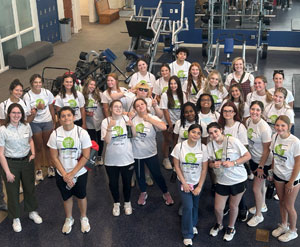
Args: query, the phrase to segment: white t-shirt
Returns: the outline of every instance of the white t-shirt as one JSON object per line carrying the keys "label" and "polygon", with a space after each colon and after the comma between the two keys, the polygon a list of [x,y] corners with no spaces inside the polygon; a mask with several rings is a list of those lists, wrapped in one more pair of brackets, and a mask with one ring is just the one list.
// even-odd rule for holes
{"label": "white t-shirt", "polygon": [[[216,88],[216,89],[210,91],[210,94],[212,95],[214,102],[216,112],[220,107],[223,101],[228,94],[228,93],[225,87],[223,87],[223,93]],[[204,93],[203,89],[201,89],[196,96],[197,100],[199,99],[200,95]]]}
{"label": "white t-shirt", "polygon": [[[291,177],[294,168],[295,162],[294,158],[300,155],[300,140],[295,136],[291,134],[288,138],[282,139],[279,135],[275,134],[274,134],[272,138],[271,149],[273,154],[274,160],[274,174],[280,178],[286,181],[289,181]],[[300,179],[300,173],[299,173],[296,179],[296,180]]]}
{"label": "white t-shirt", "polygon": [[[101,99],[101,103],[103,104],[107,104],[109,105],[113,100],[109,94],[108,91],[109,90],[105,90],[102,95]],[[126,109],[127,105],[126,107],[126,100],[125,98],[127,97],[122,97],[118,100],[120,100],[122,104],[124,109]],[[123,87],[119,87],[119,88],[122,93],[126,93],[128,91],[127,89]],[[112,89],[111,94],[117,93],[117,91],[113,90]]]}
{"label": "white t-shirt", "polygon": [[[175,126],[173,132],[178,135],[178,142],[176,143],[179,143],[187,139],[188,139],[188,131],[189,127],[193,124],[195,124],[195,121],[191,122],[186,121],[184,126],[185,127],[181,126],[181,122],[180,118],[177,122],[176,120]],[[201,137],[205,138],[208,137],[207,130],[206,131],[207,126],[203,121],[199,120],[199,124],[201,125],[202,129],[202,133]]]}
{"label": "white t-shirt", "polygon": [[156,95],[161,95],[167,91],[168,89],[168,81],[165,81],[163,77],[160,77],[160,78],[156,80],[153,86],[153,93]]}
{"label": "white t-shirt", "polygon": [[[254,85],[254,76],[251,74],[247,72],[245,72],[245,75],[241,83],[241,84],[247,81],[248,79],[250,82],[250,87],[253,87]],[[225,83],[226,86],[230,86],[232,79],[233,79],[240,84],[239,79],[236,78],[235,73],[230,73],[227,77]]]}
{"label": "white t-shirt", "polygon": [[256,91],[253,92],[251,92],[247,94],[247,98],[246,101],[249,107],[250,107],[251,103],[254,101],[261,101],[264,105],[265,108],[269,103],[266,100],[267,95],[266,97],[266,95],[262,96],[258,95]]}
{"label": "white t-shirt", "polygon": [[80,120],[82,116],[81,115],[80,108],[84,107],[85,103],[85,101],[84,97],[81,92],[77,91],[77,98],[75,98],[73,94],[69,95],[70,94],[66,94],[65,98],[61,98],[63,97],[59,94],[55,97],[55,106],[57,106],[61,108],[65,106],[70,106],[75,112],[75,121]]}
{"label": "white t-shirt", "polygon": [[207,150],[206,146],[199,141],[197,143],[194,147],[190,147],[188,144],[187,140],[180,143],[178,143],[173,150],[171,154],[174,158],[178,159],[180,163],[180,168],[183,174],[185,180],[187,184],[191,184],[194,185],[198,184],[201,176],[202,167],[202,163],[208,161]]}
{"label": "white t-shirt", "polygon": [[[90,137],[87,131],[78,126],[74,125],[73,129],[69,131],[64,130],[62,125],[55,130],[51,134],[47,144],[48,147],[58,150],[59,155],[59,159],[64,169],[67,173],[72,171],[75,168],[82,153],[82,149],[90,148],[92,145]],[[87,171],[83,166],[77,173],[74,177],[77,177],[87,172]],[[56,171],[61,175],[58,170]]]}
{"label": "white t-shirt", "polygon": [[[222,161],[226,161],[226,159],[230,161],[234,161],[238,159],[248,152],[246,148],[239,140],[235,138],[230,136],[231,137],[225,137],[223,143],[220,145],[215,142],[216,141],[209,142],[207,146],[209,158],[211,160],[221,159]],[[220,170],[221,169],[224,171],[217,178],[217,183],[223,185],[234,185],[242,182],[247,180],[247,173],[245,168],[243,164],[239,164],[239,165],[227,168],[221,165],[221,168],[214,168]]]}
{"label": "white t-shirt", "polygon": [[277,118],[281,115],[285,115],[288,116],[292,124],[294,124],[295,123],[294,118],[294,114],[295,116],[293,109],[288,106],[288,105],[284,107],[284,105],[281,109],[277,110],[274,103],[271,104],[269,104],[265,109],[263,114],[265,117],[267,122],[271,128],[274,135],[275,131],[275,122]]}
{"label": "white t-shirt", "polygon": [[[287,104],[294,101],[294,97],[291,91],[287,89],[286,88],[287,92],[287,96],[285,100],[285,101]],[[267,90],[272,94],[273,96],[275,92],[275,87]]]}
{"label": "white t-shirt", "polygon": [[[151,157],[157,154],[157,153],[156,130],[152,124],[148,122],[143,120],[143,118],[142,118],[137,115],[132,119],[132,121],[136,130],[136,137],[132,139],[133,150],[133,154],[135,159],[143,159]],[[149,116],[150,117],[158,121],[161,121],[158,117],[148,114]]]}
{"label": "white t-shirt", "polygon": [[[7,114],[8,107],[13,103],[10,99],[9,97],[8,99],[3,102],[0,103],[0,119],[5,119]],[[25,102],[21,99],[19,99],[19,102],[16,102],[21,105],[25,113],[25,116],[29,116],[31,113],[30,109],[26,106]]]}
{"label": "white t-shirt", "polygon": [[139,72],[137,72],[132,75],[129,85],[128,84],[129,88],[133,88],[139,83],[147,83],[150,88],[152,88],[153,87],[156,80],[154,75],[153,74],[149,72],[144,76]]}
{"label": "white t-shirt", "polygon": [[248,145],[247,131],[245,127],[241,122],[235,121],[234,125],[231,127],[229,127],[225,125],[224,132],[225,135],[228,136],[232,136],[240,140],[243,145]]}
{"label": "white t-shirt", "polygon": [[[123,115],[120,119],[116,120],[116,125],[112,129],[111,135],[111,139],[110,143],[106,145],[105,160],[104,164],[107,166],[126,166],[134,163],[133,153],[132,149],[132,145],[130,140],[127,135],[126,121],[128,121],[128,117]],[[104,140],[107,132],[107,128],[108,124],[111,119],[106,117],[102,122],[101,127],[101,139]]]}
{"label": "white t-shirt", "polygon": [[[262,119],[256,124],[255,125],[251,119],[252,118],[248,118],[246,122],[249,147],[249,151],[251,155],[251,159],[256,163],[259,164],[260,161],[263,153],[263,143],[266,143],[271,142],[272,132],[271,128],[270,127],[267,123],[267,122]],[[272,157],[271,152],[265,164],[267,166],[271,165]]]}
{"label": "white t-shirt", "polygon": [[[199,97],[199,96],[197,97],[198,94],[197,93],[192,83],[192,86],[191,84],[190,92],[187,92],[187,89],[188,81],[187,79],[182,87],[182,90],[184,93],[188,93],[189,96],[187,100],[188,101],[194,103],[195,105],[197,101]],[[201,88],[203,88],[205,83],[204,79],[201,83]],[[194,81],[195,86],[197,87],[197,81]],[[200,91],[199,89],[198,93]]]}
{"label": "white t-shirt", "polygon": [[[87,129],[94,129],[97,131],[101,129],[101,123],[104,118],[104,116],[101,105],[97,102],[95,100],[92,96],[92,94],[89,94],[88,99],[88,105],[84,107],[87,112],[92,112],[94,113],[92,117],[88,116],[86,116],[86,121]],[[100,92],[100,96],[101,98],[101,94]]]}
{"label": "white t-shirt", "polygon": [[[250,115],[249,111],[249,107],[247,103],[245,101],[244,106],[244,111],[243,118],[249,117]],[[228,102],[228,99],[224,99],[218,111],[221,112],[221,110],[224,104]],[[237,102],[233,102],[235,105],[237,109],[238,111],[239,109],[239,104],[241,103]]]}
{"label": "white t-shirt", "polygon": [[178,66],[177,61],[175,61],[171,63],[170,62],[171,76],[176,75],[181,81],[181,86],[183,86],[185,81],[187,80],[188,76],[189,66],[190,68],[191,63],[187,61],[184,61],[183,65],[179,65]]}
{"label": "white t-shirt", "polygon": [[32,90],[31,90],[24,95],[23,99],[28,107],[30,109],[37,108],[37,106],[40,102],[45,105],[45,109],[37,109],[37,113],[33,121],[35,123],[39,123],[48,122],[52,121],[52,117],[49,109],[49,105],[54,103],[54,97],[53,95],[49,90],[42,88],[40,93],[38,94],[33,93]]}
{"label": "white t-shirt", "polygon": [[219,116],[220,118],[220,112],[219,114],[216,110],[213,114],[211,111],[207,114],[205,114],[200,111],[198,114],[199,116],[199,120],[203,121],[206,125],[210,124],[212,122],[218,122]]}
{"label": "white t-shirt", "polygon": [[[172,124],[175,124],[178,119],[180,119],[181,105],[177,95],[173,95],[174,100],[175,104],[174,108],[170,109],[168,107],[168,98],[167,93],[163,93],[161,99],[160,103],[160,107],[162,110],[167,109],[170,115],[170,117]],[[186,101],[186,98],[184,94],[183,95],[183,103],[187,102]]]}

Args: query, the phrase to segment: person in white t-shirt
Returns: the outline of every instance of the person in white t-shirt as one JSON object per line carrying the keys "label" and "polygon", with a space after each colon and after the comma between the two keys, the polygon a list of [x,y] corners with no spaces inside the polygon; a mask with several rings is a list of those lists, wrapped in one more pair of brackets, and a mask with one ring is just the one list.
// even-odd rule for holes
{"label": "person in white t-shirt", "polygon": [[198,232],[196,226],[198,222],[198,210],[200,194],[202,190],[206,177],[208,165],[208,158],[207,149],[205,145],[201,143],[202,127],[197,124],[192,124],[188,129],[188,139],[177,144],[172,152],[174,162],[174,166],[177,174],[178,182],[178,186],[183,206],[181,229],[184,240],[183,239],[184,246],[192,245],[192,239]]}
{"label": "person in white t-shirt", "polygon": [[121,101],[124,108],[126,108],[126,95],[131,94],[127,89],[123,87],[119,87],[119,83],[118,76],[116,73],[111,73],[107,75],[107,88],[103,93],[101,98],[101,102],[103,105],[103,111],[105,118],[109,117],[109,107],[110,103],[114,100],[119,100]]}
{"label": "person in white t-shirt", "polygon": [[281,115],[285,115],[289,117],[291,124],[290,129],[292,130],[295,122],[294,119],[294,114],[295,116],[293,109],[285,102],[288,93],[286,89],[281,87],[282,88],[277,88],[273,94],[273,102],[266,107],[263,114],[267,122],[271,128],[274,135],[275,131],[275,127],[274,129],[276,119]]}
{"label": "person in white t-shirt", "polygon": [[56,112],[58,112],[62,107],[66,106],[70,106],[75,112],[75,119],[74,124],[75,124],[85,129],[86,129],[86,116],[84,107],[85,101],[83,96],[81,92],[77,91],[75,88],[75,84],[73,78],[70,74],[67,74],[63,75],[63,83],[60,90],[59,94],[55,97],[55,102]]}
{"label": "person in white t-shirt", "polygon": [[[275,90],[278,88],[284,87],[283,82],[284,84],[284,71],[282,70],[274,70],[273,77],[273,81],[276,87],[268,89],[269,92],[273,95],[274,95]],[[294,98],[293,93],[289,90],[287,88],[287,95],[285,99],[285,102],[290,105],[291,108],[293,108],[294,104]]]}
{"label": "person in white t-shirt", "polygon": [[248,118],[246,122],[249,147],[248,149],[251,155],[251,159],[249,163],[252,171],[254,175],[253,187],[253,191],[255,200],[255,207],[249,209],[250,214],[251,213],[255,215],[247,222],[248,226],[254,227],[265,220],[261,212],[267,212],[267,207],[265,204],[265,180],[268,174],[268,171],[271,167],[271,162],[270,147],[271,141],[272,131],[270,127],[265,120],[262,119],[262,115],[264,108],[264,104],[260,101],[253,101],[250,106],[250,118]]}
{"label": "person in white t-shirt", "polygon": [[193,103],[196,104],[197,100],[197,94],[204,86],[206,78],[199,63],[195,62],[193,62],[190,67],[189,70],[188,74],[188,78],[185,82],[182,88],[182,89],[185,94],[188,101]]}
{"label": "person in white t-shirt", "polygon": [[170,63],[171,72],[171,76],[178,76],[176,77],[180,78],[181,84],[181,86],[183,86],[188,76],[188,71],[190,67],[190,62],[186,61],[186,60],[189,55],[189,51],[187,48],[183,47],[179,47],[176,51],[176,59],[174,62]]}
{"label": "person in white t-shirt", "polygon": [[254,82],[254,87],[255,91],[248,93],[246,100],[246,101],[249,107],[253,101],[260,101],[264,104],[264,108],[265,107],[272,102],[273,98],[272,99],[272,95],[267,89],[267,80],[265,76],[261,75],[260,76],[256,76]]}
{"label": "person in white t-shirt", "polygon": [[85,82],[83,88],[82,93],[84,97],[85,101],[85,105],[86,119],[87,130],[90,136],[91,140],[93,140],[98,143],[99,147],[97,160],[96,164],[99,165],[99,164],[103,164],[102,154],[103,148],[103,143],[101,140],[101,125],[102,121],[104,118],[103,110],[101,102],[101,97],[102,93],[99,89],[96,84],[96,82],[93,78],[89,77]]}
{"label": "person in white t-shirt", "polygon": [[243,58],[241,57],[237,57],[233,59],[232,64],[232,68],[233,72],[228,75],[225,82],[225,86],[228,91],[231,85],[237,84],[241,86],[243,97],[246,98],[247,94],[254,91],[254,77],[252,74],[245,71],[245,62]]}
{"label": "person in white t-shirt", "polygon": [[168,85],[171,74],[170,76],[170,68],[168,64],[162,64],[162,65],[160,68],[160,73],[161,77],[157,79],[155,83],[154,84],[153,89],[153,93],[155,94],[155,98],[159,103],[160,101],[161,95],[167,91],[168,89]]}
{"label": "person in white t-shirt", "polygon": [[158,158],[157,152],[156,131],[159,130],[166,130],[166,124],[159,118],[148,113],[147,104],[145,100],[141,98],[135,100],[133,106],[137,114],[132,120],[136,133],[136,137],[132,138],[133,149],[133,153],[135,161],[135,170],[139,186],[141,192],[138,201],[138,205],[142,206],[146,204],[146,200],[148,196],[146,189],[144,166],[146,164],[149,169],[152,176],[155,181],[163,193],[163,197],[166,205],[170,205],[175,204],[169,192],[164,178],[161,173]]}
{"label": "person in white t-shirt", "polygon": [[48,89],[42,88],[43,84],[42,77],[38,74],[33,74],[30,79],[31,90],[26,93],[23,98],[28,108],[33,112],[34,118],[30,124],[33,134],[33,138],[35,146],[36,153],[36,157],[34,162],[36,171],[36,180],[40,181],[44,179],[41,167],[44,161],[43,156],[43,148],[46,155],[46,159],[48,160],[48,164],[43,164],[48,167],[48,177],[52,177],[55,176],[55,172],[54,168],[51,163],[50,152],[47,143],[49,139],[50,135],[55,127],[56,120],[55,116],[54,105],[54,96]]}
{"label": "person in white t-shirt", "polygon": [[163,132],[163,155],[164,161],[163,159],[163,164],[166,169],[172,169],[171,163],[169,159],[169,147],[171,143],[175,146],[176,142],[175,136],[173,133],[174,126],[176,121],[180,119],[180,115],[181,107],[186,101],[185,95],[182,90],[180,80],[177,76],[171,76],[169,80],[169,86],[167,92],[163,93],[161,99],[160,103],[160,107],[163,111],[164,115],[164,120],[167,124],[167,130]]}
{"label": "person in white t-shirt", "polygon": [[[110,109],[111,117],[106,118],[102,121],[101,130],[101,138],[106,142],[105,159],[104,163],[109,180],[109,187],[114,201],[112,213],[115,217],[120,215],[119,176],[122,176],[123,193],[124,197],[124,209],[126,215],[132,215],[132,208],[130,199],[131,191],[131,180],[134,169],[134,159],[132,145],[130,138],[132,138],[137,134],[131,120],[125,115],[123,115],[123,107],[120,100],[113,100],[110,105]],[[133,136],[130,136],[131,132]]]}
{"label": "person in white t-shirt", "polygon": [[281,223],[278,228],[272,231],[272,235],[282,242],[287,242],[298,237],[296,225],[297,221],[297,212],[295,209],[295,203],[300,187],[300,140],[295,136],[290,133],[289,127],[291,123],[287,116],[281,115],[276,119],[275,126],[276,134],[274,134],[272,138],[271,149],[273,153],[272,171],[271,169],[269,180],[274,179],[276,189],[280,203],[280,207]]}
{"label": "person in white t-shirt", "polygon": [[51,157],[56,168],[57,173],[55,177],[57,186],[60,191],[64,204],[64,209],[66,216],[65,222],[62,229],[62,233],[67,234],[71,232],[74,221],[72,216],[73,200],[73,196],[77,197],[78,205],[80,212],[81,229],[82,233],[90,232],[90,226],[89,221],[86,215],[87,207],[86,188],[88,175],[87,170],[84,166],[90,157],[90,148],[92,145],[91,140],[86,130],[74,124],[75,116],[75,110],[69,106],[63,106],[58,113],[58,117],[61,124],[51,135],[47,144],[50,149]]}
{"label": "person in white t-shirt", "polygon": [[246,148],[238,139],[231,136],[226,136],[221,132],[223,131],[221,127],[218,123],[214,122],[207,126],[207,130],[212,141],[207,145],[209,158],[209,166],[214,169],[217,179],[217,183],[215,191],[215,211],[217,222],[213,228],[211,228],[210,233],[211,236],[217,236],[219,231],[223,229],[222,220],[223,222],[223,213],[227,199],[229,198],[230,211],[229,214],[229,223],[223,238],[226,241],[231,241],[236,233],[235,224],[238,214],[238,206],[243,195],[246,190],[247,174],[246,170],[243,164],[252,157]]}
{"label": "person in white t-shirt", "polygon": [[222,79],[220,73],[216,70],[214,70],[210,72],[205,83],[204,88],[199,91],[196,96],[197,100],[199,98],[201,94],[205,93],[207,94],[211,94],[213,98],[214,102],[215,108],[217,111],[219,109],[223,101],[228,94],[228,93],[222,82]]}
{"label": "person in white t-shirt", "polygon": [[214,101],[212,95],[205,93],[203,93],[199,98],[197,101],[196,107],[199,117],[200,120],[202,121],[207,125],[212,122],[217,122],[219,118],[220,115],[219,112],[215,111]]}
{"label": "person in white t-shirt", "polygon": [[148,84],[150,88],[154,88],[153,87],[156,80],[154,75],[152,73],[148,72],[148,66],[147,61],[141,58],[137,61],[137,67],[138,71],[131,76],[131,79],[128,86],[130,87],[128,88],[133,88],[139,83],[144,82]]}

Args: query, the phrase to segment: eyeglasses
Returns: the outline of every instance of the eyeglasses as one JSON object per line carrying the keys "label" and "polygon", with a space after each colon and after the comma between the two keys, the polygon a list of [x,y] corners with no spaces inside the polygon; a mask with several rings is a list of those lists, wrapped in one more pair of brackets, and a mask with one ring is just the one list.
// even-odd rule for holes
{"label": "eyeglasses", "polygon": [[141,92],[148,92],[149,90],[150,89],[142,88],[137,89]]}
{"label": "eyeglasses", "polygon": [[223,110],[223,113],[233,113],[235,111],[233,110]]}
{"label": "eyeglasses", "polygon": [[273,74],[276,75],[274,74],[279,74],[284,75],[284,70],[274,70]]}
{"label": "eyeglasses", "polygon": [[23,113],[19,112],[11,112],[11,114],[16,115],[21,115]]}

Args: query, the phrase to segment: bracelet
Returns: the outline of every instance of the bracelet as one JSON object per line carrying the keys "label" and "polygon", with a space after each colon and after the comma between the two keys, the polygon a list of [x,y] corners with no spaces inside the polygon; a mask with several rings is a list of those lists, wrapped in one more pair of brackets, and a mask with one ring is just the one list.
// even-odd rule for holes
{"label": "bracelet", "polygon": [[107,129],[107,132],[112,132],[112,129]]}
{"label": "bracelet", "polygon": [[262,166],[258,166],[257,170],[258,169],[262,169],[263,171],[264,167]]}
{"label": "bracelet", "polygon": [[234,166],[237,166],[238,164],[236,159],[233,163],[234,163]]}

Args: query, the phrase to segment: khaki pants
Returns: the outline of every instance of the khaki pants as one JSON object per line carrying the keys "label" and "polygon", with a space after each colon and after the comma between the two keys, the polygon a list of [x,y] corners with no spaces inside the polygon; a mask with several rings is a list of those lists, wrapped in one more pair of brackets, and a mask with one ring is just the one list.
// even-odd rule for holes
{"label": "khaki pants", "polygon": [[37,201],[35,195],[35,184],[34,165],[34,161],[28,162],[29,157],[21,161],[11,160],[7,159],[8,165],[11,172],[15,176],[15,180],[12,184],[7,182],[6,175],[2,168],[1,171],[6,188],[7,196],[8,216],[13,219],[20,217],[20,209],[19,196],[20,182],[22,182],[23,189],[24,193],[24,210],[28,212],[35,211],[37,208]]}

